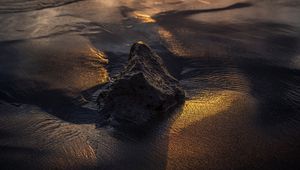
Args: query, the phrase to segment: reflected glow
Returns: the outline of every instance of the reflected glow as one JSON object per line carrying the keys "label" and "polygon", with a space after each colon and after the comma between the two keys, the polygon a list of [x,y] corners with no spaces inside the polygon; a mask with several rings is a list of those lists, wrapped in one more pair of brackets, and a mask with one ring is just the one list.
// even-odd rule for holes
{"label": "reflected glow", "polygon": [[158,30],[158,32],[161,38],[167,43],[168,47],[169,50],[173,53],[180,56],[185,56],[189,54],[188,52],[189,51],[185,49],[181,44],[173,35],[171,32],[161,27]]}
{"label": "reflected glow", "polygon": [[22,69],[18,70],[24,77],[28,76],[32,80],[39,82],[43,82],[47,84],[48,88],[53,89],[67,89],[70,93],[74,94],[108,81],[108,73],[104,66],[108,63],[108,61],[104,53],[96,49],[90,41],[83,37],[74,35],[72,36],[54,37],[50,39],[38,39],[34,41],[23,43],[18,46],[18,50],[22,53],[26,51],[26,56],[15,63]]}
{"label": "reflected glow", "polygon": [[93,47],[89,47],[89,51],[88,49],[87,54],[88,56],[97,58],[98,60],[104,64],[108,64],[108,60],[104,53]]}
{"label": "reflected glow", "polygon": [[206,5],[212,4],[210,2],[203,0],[197,0],[200,2],[204,4],[208,4]]}
{"label": "reflected glow", "polygon": [[91,72],[85,72],[85,75],[83,75],[83,79],[79,79],[82,80],[86,78],[86,77],[90,77],[86,74],[91,74],[90,78],[91,77],[96,77],[97,79],[97,83],[101,84],[107,82],[109,79],[109,75],[107,71],[103,66],[103,65],[108,64],[109,61],[108,60],[104,52],[101,51],[97,49],[91,45],[88,45],[86,49],[82,52],[84,56],[88,57],[90,59],[86,61],[90,62],[87,64],[89,65],[95,69],[97,69],[97,71],[99,75],[98,76],[94,75],[95,73],[93,69]]}
{"label": "reflected glow", "polygon": [[146,14],[143,14],[135,12],[133,13],[134,15],[134,17],[144,23],[152,23],[156,22],[152,17]]}

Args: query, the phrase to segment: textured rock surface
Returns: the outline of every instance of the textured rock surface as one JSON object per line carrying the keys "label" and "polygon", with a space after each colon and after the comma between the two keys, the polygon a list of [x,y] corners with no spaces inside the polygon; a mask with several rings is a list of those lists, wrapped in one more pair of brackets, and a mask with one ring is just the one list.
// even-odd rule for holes
{"label": "textured rock surface", "polygon": [[108,124],[112,126],[139,126],[143,125],[159,116],[170,113],[177,107],[183,103],[185,95],[177,80],[169,74],[162,62],[161,58],[151,50],[148,46],[141,42],[138,42],[133,45],[131,49],[128,61],[128,64],[122,72],[113,80],[103,88],[97,100],[100,108],[100,113],[103,119],[102,123]]}

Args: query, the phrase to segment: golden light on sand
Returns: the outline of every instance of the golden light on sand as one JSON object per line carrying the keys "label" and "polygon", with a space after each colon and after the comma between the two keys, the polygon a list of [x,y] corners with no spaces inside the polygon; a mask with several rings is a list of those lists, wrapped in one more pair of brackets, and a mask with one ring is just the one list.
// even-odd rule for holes
{"label": "golden light on sand", "polygon": [[171,127],[171,133],[176,133],[181,130],[196,122],[200,121],[205,118],[219,113],[227,110],[238,97],[239,93],[233,91],[226,90],[222,91],[208,92],[203,95],[198,97],[191,100],[186,101],[185,105],[184,105],[182,113],[180,115]]}
{"label": "golden light on sand", "polygon": [[[207,167],[214,167],[215,163],[209,162],[213,157],[217,157],[222,160],[223,158],[222,152],[217,152],[218,149],[230,152],[232,150],[231,145],[233,143],[237,140],[237,135],[245,135],[244,132],[247,131],[248,135],[253,135],[254,130],[249,128],[249,125],[252,119],[250,113],[254,112],[256,104],[253,98],[244,93],[230,90],[223,90],[221,91],[211,91],[203,94],[194,99],[188,100],[185,105],[181,114],[174,121],[170,128],[169,137],[167,165],[166,169],[174,169],[178,163],[188,165]],[[247,135],[247,138],[242,138],[243,142],[247,144],[251,137]],[[201,162],[196,162],[201,158]]]}

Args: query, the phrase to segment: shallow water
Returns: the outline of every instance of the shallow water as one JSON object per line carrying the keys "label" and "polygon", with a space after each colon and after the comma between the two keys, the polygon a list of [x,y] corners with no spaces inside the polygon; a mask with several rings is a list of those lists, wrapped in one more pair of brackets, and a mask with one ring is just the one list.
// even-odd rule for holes
{"label": "shallow water", "polygon": [[[0,169],[165,169],[299,169],[299,148],[300,71],[299,40],[300,36],[299,7],[300,3],[296,0],[257,1],[215,0],[166,0],[162,1],[110,0],[63,1],[49,0],[41,1],[5,0],[0,2],[0,141]],[[97,110],[88,102],[93,100],[92,93],[112,76],[119,72],[126,64],[130,46],[137,41],[145,41],[160,55],[171,74],[179,80],[187,94],[186,102],[173,116],[160,122],[145,135],[135,135],[124,133],[117,133],[112,129],[97,126]]]}

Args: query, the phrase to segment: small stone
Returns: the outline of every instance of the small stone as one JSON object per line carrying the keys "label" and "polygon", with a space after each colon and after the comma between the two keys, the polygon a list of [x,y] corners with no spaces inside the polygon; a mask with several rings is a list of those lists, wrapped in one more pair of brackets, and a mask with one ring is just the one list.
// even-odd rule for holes
{"label": "small stone", "polygon": [[138,42],[133,45],[131,49],[128,61],[128,64],[122,72],[113,80],[104,87],[97,100],[102,118],[107,124],[114,127],[123,126],[135,127],[144,125],[159,116],[172,112],[184,102],[185,94],[179,83],[167,70],[163,63],[161,58],[150,49],[147,45],[142,42]]}

